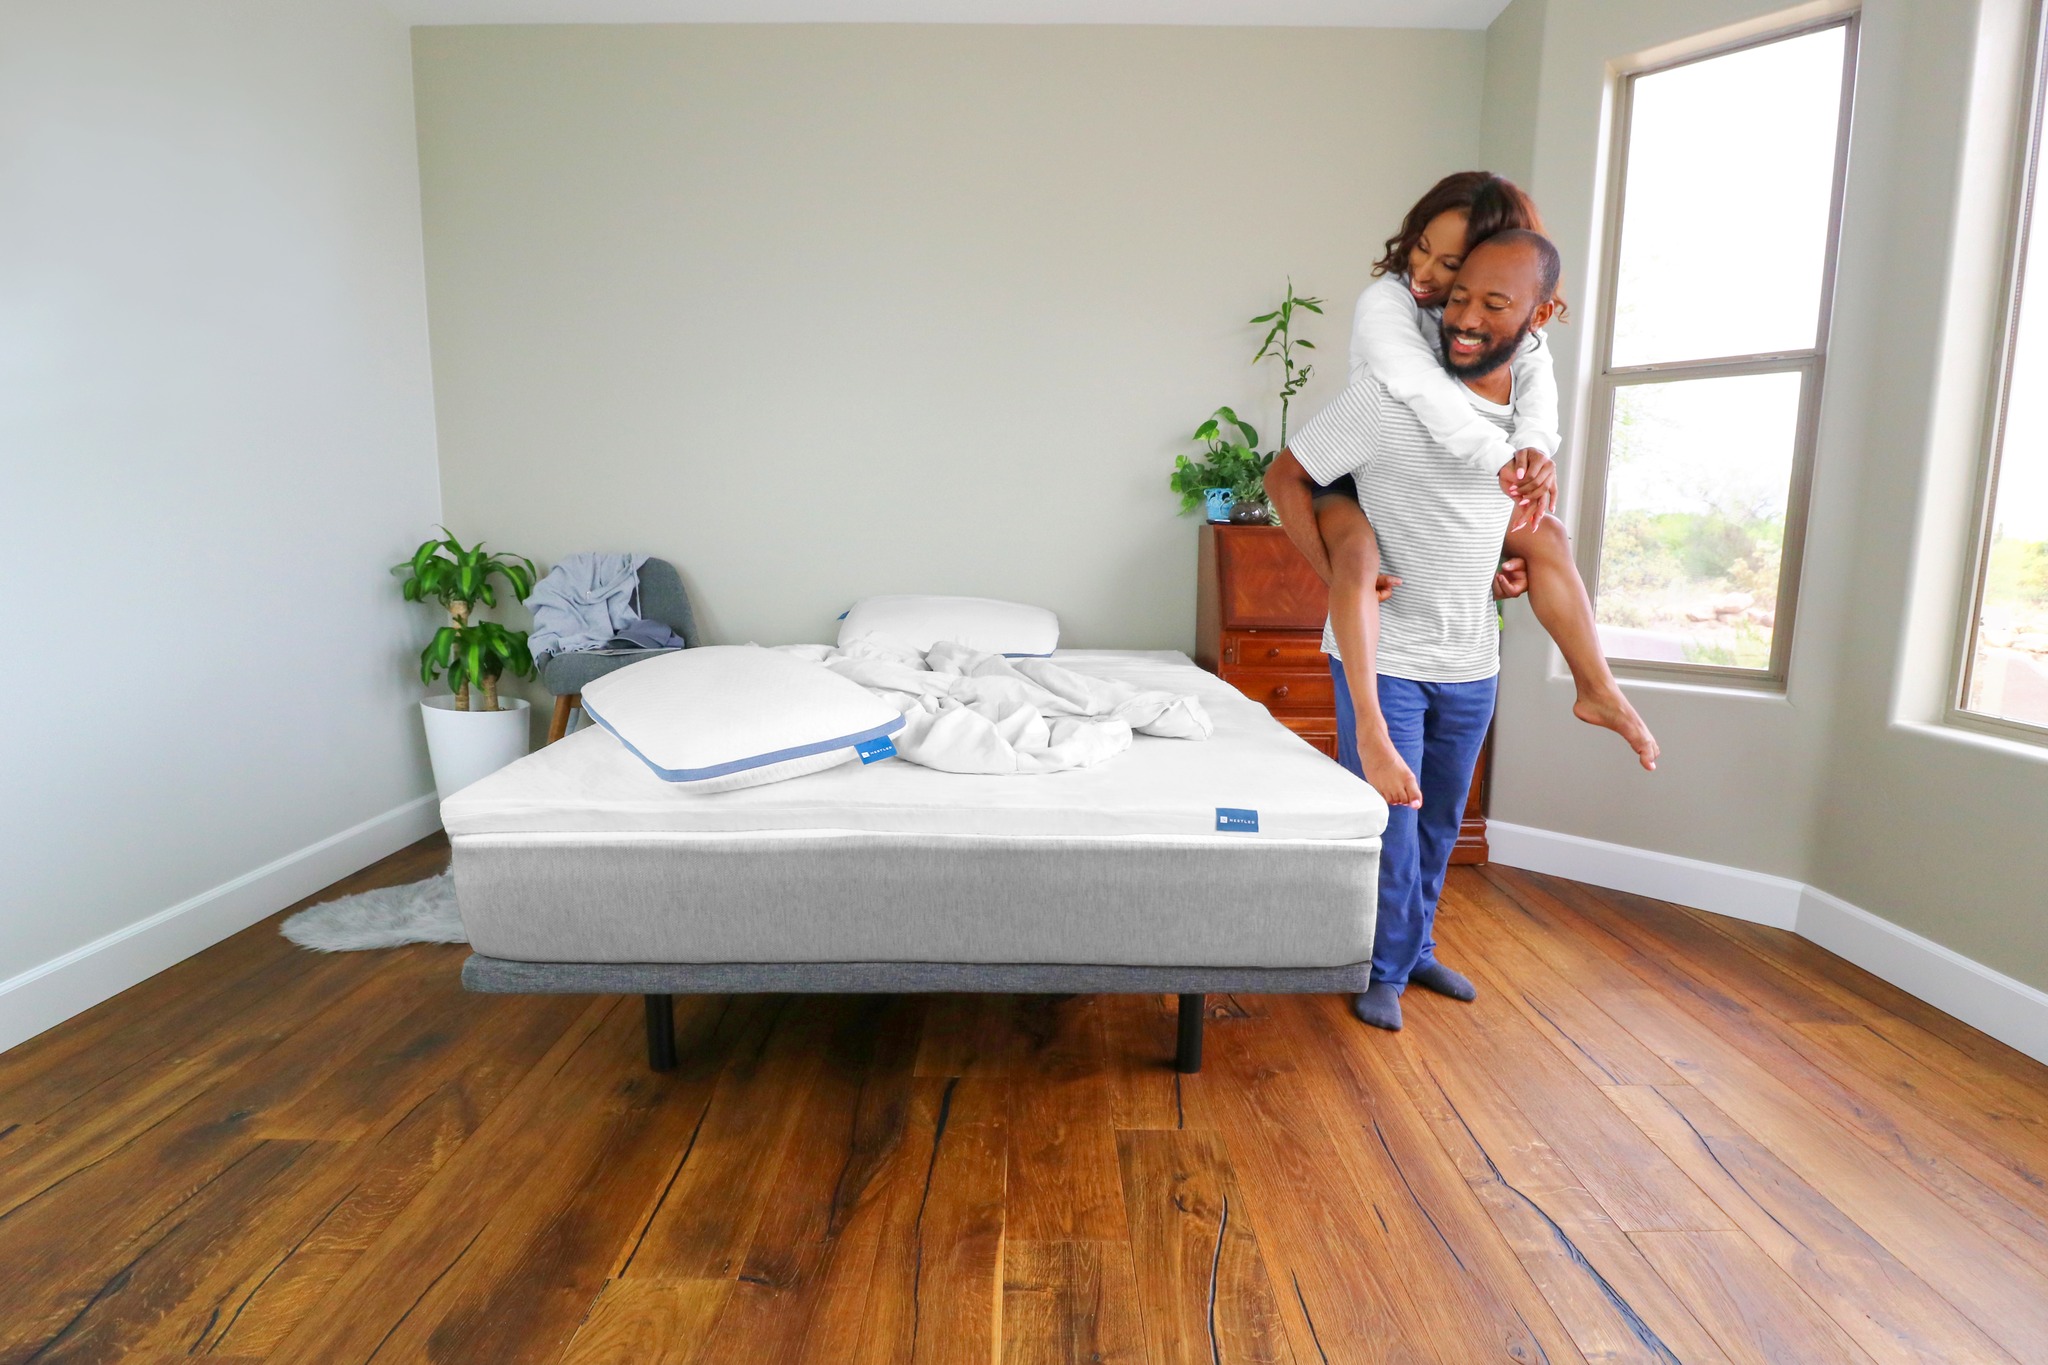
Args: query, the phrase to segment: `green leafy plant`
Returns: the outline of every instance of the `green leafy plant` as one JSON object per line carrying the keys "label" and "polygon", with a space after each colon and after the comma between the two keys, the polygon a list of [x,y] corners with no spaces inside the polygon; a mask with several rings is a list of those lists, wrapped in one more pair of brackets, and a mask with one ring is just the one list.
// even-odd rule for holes
{"label": "green leafy plant", "polygon": [[1220,408],[1194,431],[1192,439],[1206,443],[1199,459],[1178,455],[1169,484],[1182,497],[1181,512],[1190,512],[1200,505],[1208,488],[1229,489],[1237,500],[1256,501],[1263,499],[1263,476],[1273,457],[1257,452],[1258,433],[1226,406]]}
{"label": "green leafy plant", "polygon": [[1195,431],[1193,439],[1207,443],[1199,457],[1177,456],[1170,480],[1171,489],[1181,495],[1183,515],[1200,505],[1208,488],[1228,488],[1239,505],[1265,505],[1264,476],[1280,449],[1285,449],[1291,400],[1307,383],[1314,369],[1310,363],[1296,361],[1296,350],[1315,350],[1313,343],[1292,333],[1298,312],[1322,314],[1321,299],[1296,295],[1289,279],[1283,300],[1275,310],[1249,320],[1268,329],[1252,363],[1277,358],[1282,367],[1280,440],[1272,452],[1259,453],[1257,433],[1228,407],[1221,407]]}
{"label": "green leafy plant", "polygon": [[1296,296],[1289,278],[1282,304],[1273,311],[1250,320],[1254,324],[1271,324],[1253,363],[1272,357],[1279,359],[1283,368],[1283,383],[1280,391],[1281,419],[1279,449],[1286,446],[1290,400],[1308,383],[1313,367],[1308,363],[1296,364],[1293,353],[1297,350],[1315,350],[1313,342],[1292,336],[1292,328],[1297,310],[1322,314],[1322,299]]}
{"label": "green leafy plant", "polygon": [[475,683],[482,693],[484,711],[498,711],[497,683],[506,671],[524,677],[535,672],[526,632],[511,630],[496,622],[473,619],[478,603],[490,608],[498,604],[493,579],[502,577],[513,590],[514,601],[530,596],[538,574],[534,562],[521,556],[487,553],[481,540],[467,549],[443,528],[444,539],[423,541],[408,562],[392,567],[393,575],[403,575],[402,596],[409,602],[437,601],[447,610],[453,623],[440,627],[421,655],[421,680],[428,685],[444,673],[461,710],[470,709],[470,686]]}

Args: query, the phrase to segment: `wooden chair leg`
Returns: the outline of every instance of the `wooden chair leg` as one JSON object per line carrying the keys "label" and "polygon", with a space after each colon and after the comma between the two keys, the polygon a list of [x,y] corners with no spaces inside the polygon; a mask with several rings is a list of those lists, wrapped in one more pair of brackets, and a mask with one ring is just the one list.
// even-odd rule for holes
{"label": "wooden chair leg", "polygon": [[566,736],[572,712],[580,707],[580,693],[572,693],[556,697],[547,742],[552,743]]}

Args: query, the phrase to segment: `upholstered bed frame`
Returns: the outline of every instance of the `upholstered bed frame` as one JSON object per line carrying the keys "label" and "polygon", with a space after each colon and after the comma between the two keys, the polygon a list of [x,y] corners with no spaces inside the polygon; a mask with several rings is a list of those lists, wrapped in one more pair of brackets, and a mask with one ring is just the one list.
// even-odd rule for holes
{"label": "upholstered bed frame", "polygon": [[460,912],[474,950],[462,978],[473,991],[639,995],[645,999],[650,1063],[674,1065],[673,995],[747,993],[1136,993],[1180,996],[1179,1068],[1199,1068],[1206,994],[1356,992],[1368,984],[1384,804],[1373,791],[1287,731],[1256,703],[1177,653],[1062,652],[1069,667],[1198,698],[1214,723],[1206,742],[1143,738],[1106,765],[1040,777],[960,776],[898,762],[842,766],[786,782],[694,797],[660,780],[606,731],[578,731],[444,801]]}

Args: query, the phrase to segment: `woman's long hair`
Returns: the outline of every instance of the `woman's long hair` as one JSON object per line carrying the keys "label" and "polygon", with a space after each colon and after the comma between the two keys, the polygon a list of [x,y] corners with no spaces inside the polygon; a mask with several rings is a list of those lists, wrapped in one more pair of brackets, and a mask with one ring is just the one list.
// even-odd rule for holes
{"label": "woman's long hair", "polygon": [[[1386,240],[1382,257],[1374,263],[1371,273],[1376,277],[1390,272],[1405,276],[1411,251],[1415,249],[1429,224],[1444,212],[1462,211],[1467,217],[1465,249],[1467,253],[1494,234],[1515,228],[1545,234],[1540,214],[1532,198],[1509,179],[1486,171],[1461,171],[1442,178],[1408,211],[1397,234]],[[1561,291],[1553,295],[1561,319],[1566,307]]]}

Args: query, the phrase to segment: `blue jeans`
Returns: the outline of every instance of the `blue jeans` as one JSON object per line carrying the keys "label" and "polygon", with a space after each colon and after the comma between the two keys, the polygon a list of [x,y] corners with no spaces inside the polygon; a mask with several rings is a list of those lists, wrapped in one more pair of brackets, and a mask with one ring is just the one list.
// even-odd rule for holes
{"label": "blue jeans", "polygon": [[[1415,968],[1434,960],[1433,922],[1452,850],[1457,838],[1472,776],[1494,710],[1497,678],[1461,683],[1418,682],[1380,674],[1376,691],[1395,747],[1420,780],[1422,808],[1391,808],[1382,846],[1372,979],[1403,989]],[[1336,692],[1339,763],[1363,779],[1356,720],[1341,660],[1329,659]]]}

